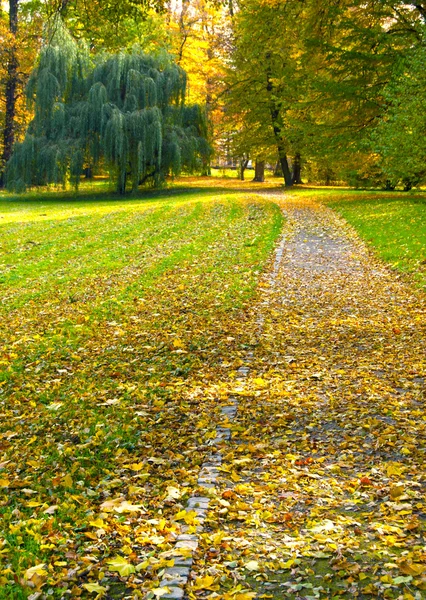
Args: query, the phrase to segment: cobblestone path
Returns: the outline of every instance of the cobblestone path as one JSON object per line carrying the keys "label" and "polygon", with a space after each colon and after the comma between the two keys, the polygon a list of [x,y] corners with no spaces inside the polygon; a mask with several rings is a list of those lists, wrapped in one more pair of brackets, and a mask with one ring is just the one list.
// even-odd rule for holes
{"label": "cobblestone path", "polygon": [[194,562],[192,574],[185,593],[192,598],[216,598],[243,600],[250,598],[381,598],[420,599],[426,596],[424,523],[426,515],[425,498],[425,312],[424,297],[376,260],[345,222],[319,203],[279,200],[287,221],[271,270],[262,280],[259,300],[252,310],[252,347],[230,393],[230,402],[239,406],[235,418],[226,422],[232,437],[221,450],[221,463]]}

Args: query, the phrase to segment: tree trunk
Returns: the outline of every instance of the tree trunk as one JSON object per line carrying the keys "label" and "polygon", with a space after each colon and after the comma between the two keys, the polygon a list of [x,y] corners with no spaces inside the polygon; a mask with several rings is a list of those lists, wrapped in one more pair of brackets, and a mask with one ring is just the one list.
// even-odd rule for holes
{"label": "tree trunk", "polygon": [[18,61],[16,43],[16,36],[18,29],[18,16],[19,0],[9,0],[9,30],[13,38],[12,44],[10,48],[9,57],[7,65],[7,74],[5,90],[5,123],[3,135],[3,151],[0,163],[0,187],[4,187],[5,181],[4,175],[7,162],[11,157],[15,140],[15,126],[16,106],[18,82]]}
{"label": "tree trunk", "polygon": [[241,159],[240,162],[239,177],[241,181],[244,181],[244,176],[245,170],[247,167],[249,160],[250,159]]}
{"label": "tree trunk", "polygon": [[267,77],[267,83],[266,87],[269,97],[269,109],[273,131],[278,152],[279,161],[281,166],[286,187],[291,187],[293,183],[292,179],[292,175],[290,170],[286,153],[286,147],[283,129],[283,121],[282,119],[280,102],[278,98],[274,93],[274,85],[271,73],[268,69],[266,77]]}
{"label": "tree trunk", "polygon": [[293,167],[292,180],[293,184],[301,184],[303,183],[301,179],[301,157],[300,153],[296,153],[295,157],[294,158]]}
{"label": "tree trunk", "polygon": [[289,166],[287,157],[285,151],[279,147],[280,161],[281,166],[284,178],[285,184],[286,187],[290,187],[293,185],[292,176]]}
{"label": "tree trunk", "polygon": [[[126,193],[127,173],[123,173],[122,175],[121,173],[118,179],[117,192],[121,195],[125,195]],[[136,188],[137,190],[137,185]]]}
{"label": "tree trunk", "polygon": [[265,161],[256,160],[255,165],[255,176],[253,181],[258,182],[264,182],[265,178],[264,171],[265,173]]}
{"label": "tree trunk", "polygon": [[274,177],[283,177],[283,175],[280,162],[281,161],[277,160],[274,170],[274,174],[273,172]]}

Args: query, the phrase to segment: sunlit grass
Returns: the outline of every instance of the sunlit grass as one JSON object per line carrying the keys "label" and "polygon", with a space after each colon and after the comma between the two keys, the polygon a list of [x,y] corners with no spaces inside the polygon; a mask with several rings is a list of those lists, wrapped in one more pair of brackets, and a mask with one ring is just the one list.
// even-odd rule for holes
{"label": "sunlit grass", "polygon": [[[274,203],[232,190],[174,190],[125,199],[83,192],[72,199],[60,192],[16,198],[4,195],[0,198],[0,287],[2,295],[0,335],[0,395],[3,462],[0,467],[0,598],[27,598],[36,589],[28,584],[27,568],[46,563],[46,569],[29,581],[59,599],[67,588],[72,597],[87,594],[80,584],[95,579],[112,585],[102,561],[120,553],[137,565],[150,553],[149,572],[142,571],[145,588],[158,585],[156,578],[166,560],[160,557],[181,525],[172,518],[177,509],[164,503],[167,485],[181,486],[183,498],[195,487],[199,466],[209,449],[206,445],[216,425],[218,386],[238,364],[244,347],[244,311],[253,297],[258,281],[281,229],[282,215]],[[144,506],[144,514],[107,512],[103,517],[105,535],[97,536],[91,522],[95,520],[105,499],[123,496],[131,503]],[[76,568],[76,575],[68,579],[68,570]]]}
{"label": "sunlit grass", "polygon": [[369,194],[351,195],[338,199],[331,197],[326,199],[327,204],[341,215],[356,229],[360,236],[373,246],[383,260],[394,268],[402,272],[411,274],[420,286],[426,286],[426,199],[425,195],[390,194]]}

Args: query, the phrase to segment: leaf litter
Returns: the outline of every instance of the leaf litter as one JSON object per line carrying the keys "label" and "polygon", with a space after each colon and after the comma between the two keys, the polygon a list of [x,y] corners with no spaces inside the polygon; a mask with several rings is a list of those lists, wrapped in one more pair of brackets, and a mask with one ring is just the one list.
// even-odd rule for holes
{"label": "leaf litter", "polygon": [[[424,295],[401,282],[370,253],[347,224],[328,209],[313,200],[288,199],[280,202],[287,219],[276,276],[264,275],[246,332],[252,353],[247,378],[230,385],[229,395],[238,395],[239,409],[232,427],[232,441],[224,455],[215,509],[209,515],[195,565],[195,581],[189,598],[245,599],[250,597],[307,599],[356,598],[381,598],[419,600],[426,595],[425,496],[425,446],[426,418],[424,410],[425,368],[425,316]],[[203,589],[200,583],[210,577]]]}
{"label": "leaf litter", "polygon": [[[401,284],[368,253],[350,229],[330,211],[312,201],[283,203],[287,219],[275,281],[267,273],[260,282],[255,303],[250,299],[281,222],[272,203],[234,197],[232,203],[220,197],[200,208],[194,220],[184,208],[181,222],[173,211],[169,223],[186,223],[169,244],[167,211],[160,245],[146,252],[143,267],[132,258],[129,265],[93,279],[84,269],[69,296],[41,284],[44,311],[34,299],[25,306],[12,290],[10,300],[17,303],[4,330],[2,394],[4,398],[0,484],[4,491],[1,583],[8,598],[21,589],[30,600],[46,597],[151,598],[166,596],[169,590],[159,586],[165,567],[172,567],[178,554],[173,544],[179,532],[197,532],[197,517],[184,509],[186,498],[197,491],[197,475],[221,421],[220,408],[236,396],[240,405],[236,420],[225,425],[232,428],[232,442],[223,445],[220,489],[210,491],[212,510],[201,537],[188,597],[245,600],[252,598],[422,598],[425,592],[424,491],[424,296]],[[237,369],[246,364],[247,352],[253,353],[246,381],[236,381]],[[158,260],[163,266],[144,281],[142,275]],[[216,224],[206,235],[206,223]]]}
{"label": "leaf litter", "polygon": [[[263,267],[281,227],[282,217],[274,203],[236,194],[231,197],[213,192],[198,199],[196,195],[148,204],[127,201],[97,215],[94,203],[80,206],[79,228],[63,226],[74,206],[62,205],[48,226],[31,220],[31,204],[24,215],[28,222],[16,221],[3,227],[8,264],[20,250],[21,229],[31,229],[31,238],[39,242],[25,263],[17,262],[13,277],[5,282],[0,357],[1,450],[0,475],[0,598],[136,597],[162,596],[159,586],[164,568],[173,566],[176,555],[174,543],[181,531],[193,532],[197,526],[196,514],[182,513],[187,498],[197,490],[198,471],[208,452],[219,416],[218,399],[226,396],[227,371],[238,368],[244,348],[240,347],[242,320]],[[70,272],[65,284],[54,269]],[[71,246],[72,260],[67,266],[66,243]],[[254,246],[246,246],[246,239],[259,239]]]}

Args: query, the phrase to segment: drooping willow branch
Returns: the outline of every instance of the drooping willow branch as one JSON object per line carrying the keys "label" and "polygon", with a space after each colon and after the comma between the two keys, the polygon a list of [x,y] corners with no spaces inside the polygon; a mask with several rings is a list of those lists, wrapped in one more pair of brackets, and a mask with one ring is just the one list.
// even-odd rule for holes
{"label": "drooping willow branch", "polygon": [[185,106],[186,73],[166,55],[152,57],[139,50],[103,56],[92,63],[86,46],[75,42],[59,20],[51,41],[42,50],[38,64],[29,81],[27,94],[35,115],[23,143],[17,144],[7,169],[8,188],[19,189],[52,183],[64,185],[68,179],[77,188],[84,167],[102,165],[113,174],[119,192],[124,193],[129,185],[134,189],[151,176],[155,185],[169,173],[178,174],[182,169],[195,170],[208,160],[210,150],[207,140],[207,127],[203,110],[198,106]]}

